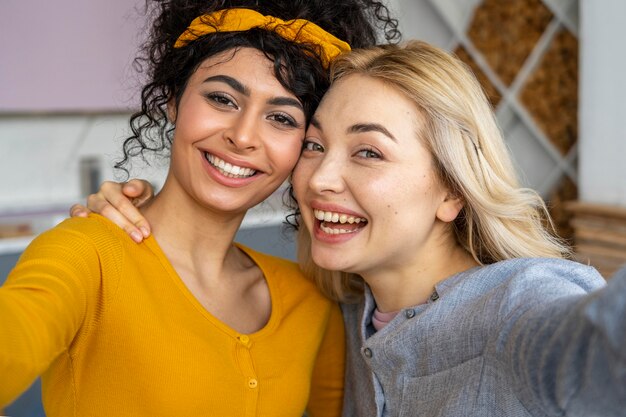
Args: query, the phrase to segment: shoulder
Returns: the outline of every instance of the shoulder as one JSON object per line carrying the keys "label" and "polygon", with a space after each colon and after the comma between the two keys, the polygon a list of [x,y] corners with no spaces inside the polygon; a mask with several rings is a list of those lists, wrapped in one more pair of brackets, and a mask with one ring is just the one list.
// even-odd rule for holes
{"label": "shoulder", "polygon": [[68,218],[49,230],[37,236],[26,249],[25,254],[42,252],[51,255],[55,252],[61,253],[66,252],[85,257],[92,256],[98,256],[103,253],[120,253],[125,232],[108,220],[98,215],[93,214],[86,218]]}
{"label": "shoulder", "polygon": [[88,218],[74,217],[66,219],[53,228],[39,235],[45,238],[51,238],[63,235],[70,235],[87,240],[110,239],[119,239],[125,235],[123,230],[107,219],[97,214],[90,214]]}
{"label": "shoulder", "polygon": [[490,302],[497,309],[498,313],[505,317],[512,313],[547,308],[563,301],[578,299],[605,286],[605,281],[595,269],[577,262],[560,259],[542,258],[522,258],[503,261],[483,267],[484,276],[490,276],[494,285],[489,292]]}
{"label": "shoulder", "polygon": [[594,268],[572,261],[553,258],[517,258],[477,267],[453,276],[437,285],[437,291],[441,297],[455,300],[459,304],[464,304],[477,302],[481,309],[488,305],[499,310],[504,306],[514,307],[521,304],[545,303],[567,296],[583,295],[603,287],[606,282]]}
{"label": "shoulder", "polygon": [[70,287],[81,288],[94,296],[102,289],[103,277],[107,276],[106,285],[116,285],[121,275],[121,265],[125,259],[123,247],[120,238],[108,223],[101,218],[91,216],[87,218],[70,218],[36,237],[22,254],[12,273],[13,279],[33,278],[42,285],[46,286],[53,282],[63,282],[62,287]]}
{"label": "shoulder", "polygon": [[576,286],[587,292],[603,286],[605,281],[595,268],[576,262],[563,259],[551,258],[516,258],[476,267],[453,276],[439,284],[442,289],[464,287],[466,291],[474,287],[481,291],[504,285],[548,285],[552,286],[557,285]]}
{"label": "shoulder", "polygon": [[486,273],[503,275],[509,284],[522,287],[530,286],[576,288],[583,292],[590,292],[605,285],[605,281],[596,269],[578,262],[554,258],[520,258],[500,262],[486,267]]}

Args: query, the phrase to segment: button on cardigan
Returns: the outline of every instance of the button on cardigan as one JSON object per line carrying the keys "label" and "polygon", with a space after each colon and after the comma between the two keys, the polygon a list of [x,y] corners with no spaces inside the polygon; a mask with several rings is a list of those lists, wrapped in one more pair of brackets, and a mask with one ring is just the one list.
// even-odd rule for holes
{"label": "button on cardigan", "polygon": [[338,306],[322,296],[293,263],[240,247],[263,271],[269,288],[272,304],[271,316],[266,326],[253,334],[241,335],[212,316],[184,285],[152,236],[138,246],[116,226],[100,216],[93,215],[88,219],[72,218],[38,237],[27,249],[0,291],[0,408],[14,398],[42,373],[44,408],[48,417],[83,416],[121,417],[196,416],[278,416],[301,417],[306,408],[311,416],[338,416],[341,412],[344,360],[343,324]]}

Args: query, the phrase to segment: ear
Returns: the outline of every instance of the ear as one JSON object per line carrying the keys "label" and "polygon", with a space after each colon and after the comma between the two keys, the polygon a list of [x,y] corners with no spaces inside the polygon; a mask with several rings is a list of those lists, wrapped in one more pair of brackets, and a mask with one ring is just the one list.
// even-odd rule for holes
{"label": "ear", "polygon": [[167,113],[168,121],[173,124],[175,124],[177,115],[176,99],[173,97],[168,101],[167,106]]}
{"label": "ear", "polygon": [[448,223],[454,221],[464,206],[464,200],[459,196],[450,192],[449,192],[439,206],[436,213],[436,216],[440,221]]}

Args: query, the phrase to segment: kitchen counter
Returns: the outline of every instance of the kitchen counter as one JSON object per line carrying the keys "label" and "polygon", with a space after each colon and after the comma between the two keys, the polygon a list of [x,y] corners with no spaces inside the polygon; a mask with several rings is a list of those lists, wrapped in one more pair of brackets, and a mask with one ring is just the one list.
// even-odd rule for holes
{"label": "kitchen counter", "polygon": [[[69,209],[74,202],[59,202],[54,204],[36,205],[0,209],[0,232],[3,226],[9,230],[8,237],[2,237],[2,233],[0,233],[0,255],[15,254],[21,253],[38,234],[53,227],[69,216]],[[274,228],[281,225],[288,213],[283,206],[282,199],[284,187],[278,190],[267,199],[251,209],[245,217],[241,227],[242,231],[261,228]]]}
{"label": "kitchen counter", "polygon": [[0,255],[21,253],[26,247],[33,240],[35,236],[53,227],[67,217],[72,203],[62,202],[53,204],[24,206],[20,207],[4,208],[0,210]]}

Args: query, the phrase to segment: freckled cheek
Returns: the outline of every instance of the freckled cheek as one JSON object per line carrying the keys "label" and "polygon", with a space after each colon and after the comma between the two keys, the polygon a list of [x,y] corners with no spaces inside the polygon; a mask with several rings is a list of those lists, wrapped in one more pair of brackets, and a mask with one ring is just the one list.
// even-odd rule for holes
{"label": "freckled cheek", "polygon": [[392,224],[399,221],[406,216],[417,212],[425,203],[429,203],[432,199],[433,190],[428,187],[423,188],[419,185],[410,180],[410,172],[409,177],[405,176],[395,176],[392,178],[385,178],[378,181],[374,179],[363,184],[363,189],[367,190],[367,195],[363,195],[363,198],[367,198],[370,202],[368,210],[372,211],[371,215],[379,217],[378,222],[382,220],[386,223]]}

